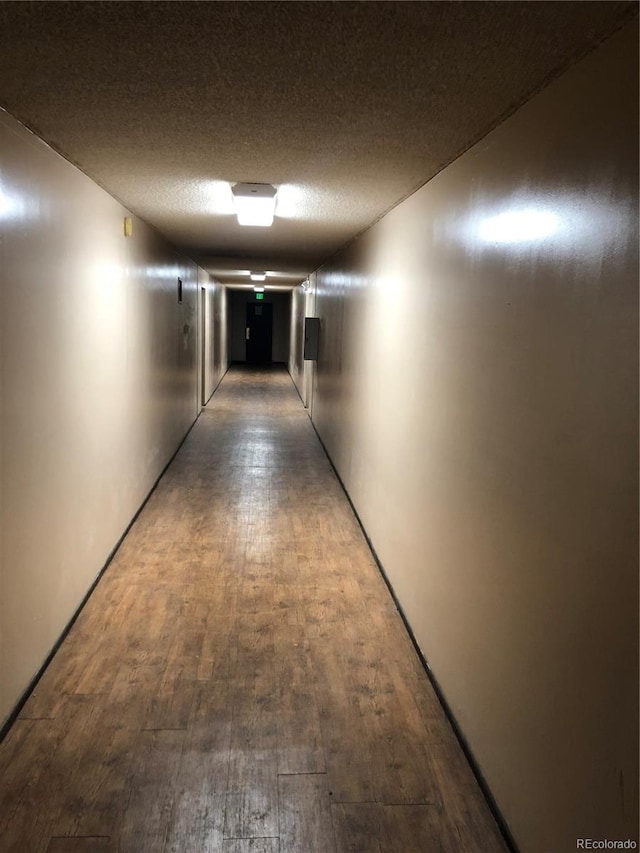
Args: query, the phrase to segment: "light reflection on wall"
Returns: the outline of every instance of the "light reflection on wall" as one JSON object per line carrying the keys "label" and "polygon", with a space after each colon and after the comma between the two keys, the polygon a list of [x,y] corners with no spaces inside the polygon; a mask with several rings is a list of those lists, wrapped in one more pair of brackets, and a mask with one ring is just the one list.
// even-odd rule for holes
{"label": "light reflection on wall", "polygon": [[144,266],[134,270],[135,274],[146,277],[165,281],[169,281],[173,284],[177,277],[181,275],[181,268],[176,265],[170,266],[164,265],[162,266]]}
{"label": "light reflection on wall", "polygon": [[483,220],[479,223],[478,234],[481,240],[488,243],[509,244],[533,242],[545,239],[558,231],[560,227],[560,219],[556,214],[548,210],[530,207],[530,208],[508,210]]}
{"label": "light reflection on wall", "polygon": [[0,187],[0,221],[7,221],[23,219],[25,215],[25,210],[26,206],[23,199],[14,195],[9,194]]}
{"label": "light reflection on wall", "polygon": [[317,291],[318,295],[332,296],[337,292],[343,292],[347,290],[353,291],[367,287],[371,282],[368,275],[355,272],[351,270],[332,270],[329,268],[321,271],[317,281]]}
{"label": "light reflection on wall", "polygon": [[91,333],[94,344],[104,359],[113,358],[113,343],[114,331],[118,326],[124,307],[125,292],[122,286],[123,282],[123,267],[119,264],[106,261],[96,261],[87,269],[89,286],[85,292],[86,298],[91,300],[92,309],[87,322],[91,329]]}
{"label": "light reflection on wall", "polygon": [[556,258],[563,257],[581,265],[606,255],[610,258],[628,250],[635,239],[637,230],[629,227],[629,222],[636,219],[638,213],[613,195],[609,187],[603,187],[601,192],[582,193],[565,191],[543,196],[538,203],[531,199],[516,201],[512,198],[504,205],[480,203],[466,219],[462,227],[453,220],[438,225],[447,240],[455,232],[457,240],[463,242],[468,249],[484,248],[507,252],[541,248],[547,254],[550,250]]}
{"label": "light reflection on wall", "polygon": [[98,290],[102,291],[108,288],[115,283],[119,283],[122,275],[122,269],[119,264],[99,261],[92,265],[90,269],[90,278],[92,282]]}

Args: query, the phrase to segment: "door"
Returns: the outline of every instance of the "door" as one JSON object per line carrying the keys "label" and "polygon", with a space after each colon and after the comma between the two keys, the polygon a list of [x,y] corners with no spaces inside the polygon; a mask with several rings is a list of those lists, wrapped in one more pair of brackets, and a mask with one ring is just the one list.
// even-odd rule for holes
{"label": "door", "polygon": [[246,361],[250,363],[270,363],[272,359],[272,303],[268,303],[256,301],[247,303],[246,310]]}

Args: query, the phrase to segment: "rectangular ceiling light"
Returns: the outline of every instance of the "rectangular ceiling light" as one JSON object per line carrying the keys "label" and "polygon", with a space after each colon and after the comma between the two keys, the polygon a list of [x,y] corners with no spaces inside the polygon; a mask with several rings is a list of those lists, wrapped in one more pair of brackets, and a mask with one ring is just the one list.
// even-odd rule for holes
{"label": "rectangular ceiling light", "polygon": [[266,281],[266,273],[261,271],[253,271],[249,274],[252,281]]}
{"label": "rectangular ceiling light", "polygon": [[276,196],[276,188],[268,184],[246,183],[236,183],[232,188],[234,205],[239,224],[247,226],[260,226],[267,227],[272,225],[275,212]]}

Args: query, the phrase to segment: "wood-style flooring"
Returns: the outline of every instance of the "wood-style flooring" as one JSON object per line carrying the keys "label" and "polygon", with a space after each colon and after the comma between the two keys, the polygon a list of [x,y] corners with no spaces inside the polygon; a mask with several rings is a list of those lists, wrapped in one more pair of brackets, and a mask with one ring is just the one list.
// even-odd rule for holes
{"label": "wood-style flooring", "polygon": [[98,851],[230,853],[503,853],[505,845],[432,689],[341,488],[285,370],[232,367],[126,537],[102,579],[0,747],[0,850],[21,853],[94,853]]}

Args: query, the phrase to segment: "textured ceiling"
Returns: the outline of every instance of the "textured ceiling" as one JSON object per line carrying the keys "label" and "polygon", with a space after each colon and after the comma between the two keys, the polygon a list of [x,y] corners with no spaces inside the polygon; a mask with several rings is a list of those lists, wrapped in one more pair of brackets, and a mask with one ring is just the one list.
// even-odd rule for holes
{"label": "textured ceiling", "polygon": [[[0,104],[135,212],[224,281],[240,283],[239,269],[266,269],[289,274],[272,281],[292,285],[446,165],[546,83],[637,12],[637,2],[257,2],[50,2],[0,2]],[[278,215],[272,229],[242,228],[229,212],[222,182],[269,182],[279,187]]]}

